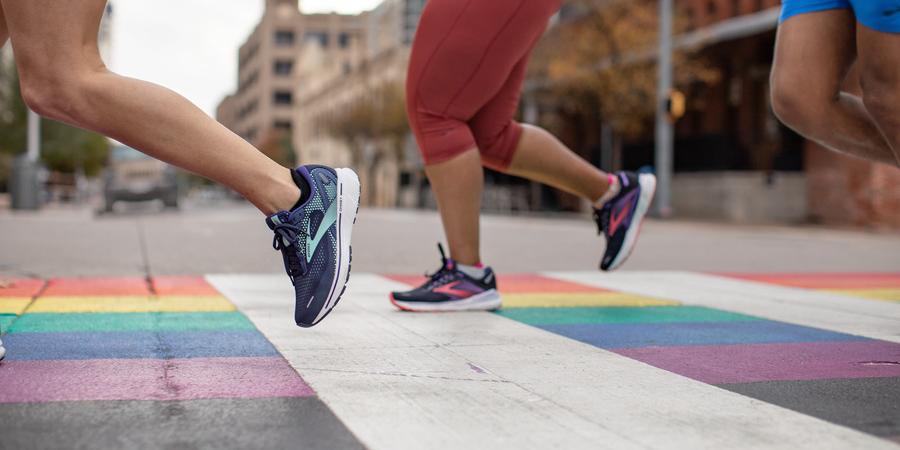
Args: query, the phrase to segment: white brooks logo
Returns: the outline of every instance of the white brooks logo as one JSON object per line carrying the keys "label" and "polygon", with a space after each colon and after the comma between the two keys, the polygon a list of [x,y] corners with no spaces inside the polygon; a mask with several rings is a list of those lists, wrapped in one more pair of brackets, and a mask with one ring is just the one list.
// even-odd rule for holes
{"label": "white brooks logo", "polygon": [[316,296],[312,296],[309,301],[307,305],[307,307],[308,309],[313,301],[314,301],[315,297]]}

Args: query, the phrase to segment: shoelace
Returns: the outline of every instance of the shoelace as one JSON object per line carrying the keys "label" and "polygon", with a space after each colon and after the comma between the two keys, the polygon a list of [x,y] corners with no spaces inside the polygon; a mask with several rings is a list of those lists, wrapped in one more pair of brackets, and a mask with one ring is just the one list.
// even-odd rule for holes
{"label": "shoelace", "polygon": [[600,209],[595,209],[593,213],[594,219],[598,226],[598,234],[604,235],[609,226],[609,222],[611,213],[611,207],[608,202]]}
{"label": "shoelace", "polygon": [[454,272],[448,269],[448,261],[442,244],[438,243],[438,248],[441,255],[442,264],[440,269],[438,269],[435,273],[431,274],[425,273],[425,276],[431,279],[426,283],[425,288],[429,290],[448,283],[455,280],[457,276]]}
{"label": "shoelace", "polygon": [[288,276],[293,283],[296,277],[302,277],[306,275],[308,268],[305,258],[298,256],[298,252],[291,249],[283,242],[297,242],[297,237],[304,235],[302,228],[291,224],[284,223],[275,225],[273,230],[275,234],[273,241],[273,249],[281,251]]}

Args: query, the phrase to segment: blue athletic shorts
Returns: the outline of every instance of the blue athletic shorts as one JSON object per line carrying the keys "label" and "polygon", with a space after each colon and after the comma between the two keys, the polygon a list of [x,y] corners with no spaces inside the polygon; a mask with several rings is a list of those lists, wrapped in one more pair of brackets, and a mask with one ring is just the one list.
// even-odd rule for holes
{"label": "blue athletic shorts", "polygon": [[888,33],[900,33],[900,0],[783,0],[782,12],[780,18],[781,22],[795,15],[820,11],[836,9],[852,9],[858,22],[875,30]]}

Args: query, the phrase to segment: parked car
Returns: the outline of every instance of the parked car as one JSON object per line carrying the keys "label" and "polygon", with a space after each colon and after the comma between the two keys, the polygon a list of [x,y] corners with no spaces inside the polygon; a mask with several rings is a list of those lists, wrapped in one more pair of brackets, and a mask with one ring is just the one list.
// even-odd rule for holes
{"label": "parked car", "polygon": [[109,162],[104,178],[105,211],[110,212],[117,201],[133,202],[155,200],[161,200],[166,207],[178,208],[178,180],[175,168],[123,144],[114,143],[110,149]]}

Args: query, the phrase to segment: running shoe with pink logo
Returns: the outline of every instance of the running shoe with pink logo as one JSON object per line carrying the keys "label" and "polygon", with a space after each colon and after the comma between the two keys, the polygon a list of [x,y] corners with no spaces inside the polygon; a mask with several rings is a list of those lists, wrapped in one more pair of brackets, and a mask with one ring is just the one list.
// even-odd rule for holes
{"label": "running shoe with pink logo", "polygon": [[606,271],[615,270],[625,262],[632,252],[639,236],[641,225],[647,213],[654,196],[656,188],[656,178],[653,174],[645,173],[620,172],[616,174],[621,188],[619,193],[594,212],[594,218],[598,226],[598,232],[605,237],[607,243],[605,252],[600,264],[600,269]]}
{"label": "running shoe with pink logo", "polygon": [[483,268],[483,276],[477,279],[470,276],[459,269],[455,261],[446,257],[442,246],[438,244],[442,261],[442,267],[432,275],[425,275],[429,278],[423,285],[412,290],[401,292],[393,292],[390,298],[392,303],[401,310],[417,312],[468,311],[491,311],[501,308],[501,300],[497,287],[496,277],[492,269],[488,267]]}

